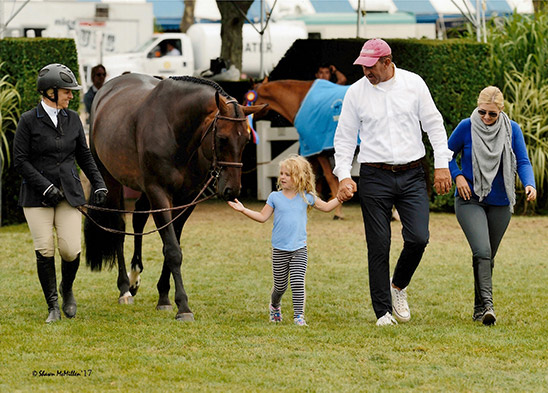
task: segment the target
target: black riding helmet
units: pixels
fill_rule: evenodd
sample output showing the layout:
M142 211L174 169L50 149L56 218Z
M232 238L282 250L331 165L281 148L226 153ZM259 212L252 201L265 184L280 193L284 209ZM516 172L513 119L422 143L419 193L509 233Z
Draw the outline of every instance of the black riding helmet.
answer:
M70 90L81 90L82 88L78 83L74 75L70 69L64 65L60 64L49 64L41 69L38 74L37 85L37 89L40 94L57 103L58 93L58 89L62 88ZM54 89L54 99L53 99L47 95L47 90Z

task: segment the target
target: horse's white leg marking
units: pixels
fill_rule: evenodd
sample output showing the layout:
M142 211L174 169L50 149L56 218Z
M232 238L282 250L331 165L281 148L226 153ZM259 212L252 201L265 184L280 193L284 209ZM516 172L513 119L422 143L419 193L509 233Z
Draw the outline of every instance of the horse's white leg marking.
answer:
M140 285L141 280L140 275L140 270L134 270L132 269L129 273L128 271L128 276L130 283L130 287L137 287L137 289Z

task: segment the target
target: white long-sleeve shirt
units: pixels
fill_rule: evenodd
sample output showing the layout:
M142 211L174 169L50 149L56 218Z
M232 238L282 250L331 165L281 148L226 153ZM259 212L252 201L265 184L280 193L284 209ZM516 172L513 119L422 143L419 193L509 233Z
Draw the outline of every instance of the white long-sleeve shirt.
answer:
M373 86L365 76L350 86L345 96L334 140L335 156L335 165L334 173L340 180L351 177L351 169L359 131L360 151L357 159L359 163L384 163L394 165L405 164L419 159L425 155L425 149L422 139L421 125L427 134L434 151L434 168L448 168L448 164L452 157L452 151L448 149L446 133L441 115L436 107L426 84L420 76L406 70L398 69L394 66L394 77L386 81Z

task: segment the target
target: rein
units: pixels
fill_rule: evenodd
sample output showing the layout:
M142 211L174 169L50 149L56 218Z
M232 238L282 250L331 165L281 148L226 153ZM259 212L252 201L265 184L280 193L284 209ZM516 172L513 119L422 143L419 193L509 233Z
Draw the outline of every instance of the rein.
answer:
M150 231L142 233L137 233L127 232L105 227L92 218L80 205L76 207L81 213L102 230L112 233L117 234L135 236L142 236L154 233L166 228L179 218L190 207L198 204L212 198L216 193L198 200L204 193L213 180L217 180L223 167L229 167L242 168L244 163L238 162L221 161L217 159L216 147L217 125L217 120L240 121L247 121L247 117L241 118L234 118L222 116L218 110L214 119L206 131L202 136L200 140L200 146L208 135L212 130L212 164L210 177L192 202L188 204L174 207L143 211L132 211L106 208L87 204L82 205L87 209L117 213L144 214L148 214L168 211L183 210L172 219L160 227ZM230 100L226 103L237 103L237 100Z
M174 207L143 211L132 211L106 208L85 204L82 206L88 209L108 212L138 214L148 214L168 211L183 210L168 222L162 226L153 230L147 232L141 233L126 232L106 227L100 224L95 220L80 206L76 207L81 213L97 226L104 231L116 234L135 236L141 236L151 234L159 231L169 226L176 220L190 207L198 204L212 198L215 194L203 198L199 200L197 200L206 190L207 188L213 180L218 178L219 172L212 173L209 179L191 203L184 205Z

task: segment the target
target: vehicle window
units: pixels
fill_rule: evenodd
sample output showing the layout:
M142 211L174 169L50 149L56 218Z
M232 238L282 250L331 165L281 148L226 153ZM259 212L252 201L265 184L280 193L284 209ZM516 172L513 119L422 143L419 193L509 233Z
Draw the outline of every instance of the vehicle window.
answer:
M140 52L144 51L147 47L151 45L156 39L155 37L152 37L144 43L139 45L130 51L131 52L133 53Z
M163 41L162 41L160 45L161 49L161 52L163 56L180 56L182 55L181 46L181 41L178 39L167 39Z
M162 56L161 46L160 45L156 45L147 55L147 58L157 58Z

